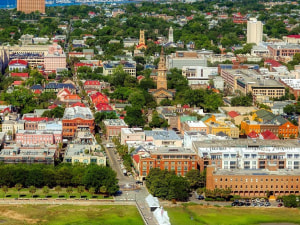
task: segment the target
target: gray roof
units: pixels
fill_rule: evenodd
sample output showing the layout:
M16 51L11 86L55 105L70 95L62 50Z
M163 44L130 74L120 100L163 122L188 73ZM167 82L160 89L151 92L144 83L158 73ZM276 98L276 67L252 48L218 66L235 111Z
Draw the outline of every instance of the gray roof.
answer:
M160 140L181 140L179 136L177 135L175 131L171 130L170 131L160 130L154 130L150 131L145 131L145 135L148 136L153 136L153 139Z

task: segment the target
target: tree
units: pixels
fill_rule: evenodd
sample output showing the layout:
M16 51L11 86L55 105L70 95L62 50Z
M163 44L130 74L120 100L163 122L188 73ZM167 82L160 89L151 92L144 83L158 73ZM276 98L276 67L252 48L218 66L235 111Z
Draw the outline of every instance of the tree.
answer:
M164 128L168 127L168 121L163 118L162 118L158 115L157 111L153 111L152 116L152 120L149 124L149 125L152 129L153 127L156 128Z
M89 190L89 192L92 196L93 198L94 193L95 195L96 189L94 187L90 187Z
M23 185L19 183L18 182L15 186L15 187L18 192L18 198L20 198L20 192L22 188Z
M107 190L108 189L104 186L101 186L99 191L101 192L99 193L105 194Z
M32 186L29 187L29 191L32 195L32 199L33 198L33 194L36 193L36 187L32 185Z
M81 194L85 191L85 187L83 186L79 186L77 187L77 191L80 195L80 199L81 198Z
M46 198L47 196L47 195L49 192L50 191L48 186L44 186L43 188L43 192L45 195Z
M141 108L145 105L146 101L144 96L142 92L138 91L134 92L129 95L128 101L134 106L139 107L137 108Z
M6 196L7 191L8 193L8 186L4 185L3 184L2 188L1 188L4 193L3 200Z
M131 107L127 106L125 109L126 111L126 115L124 119L125 122L131 127L143 127L145 124L145 120L143 116L142 112L140 108L135 106Z
M202 181L203 181L202 177L200 173L200 171L196 170L191 170L187 172L186 177L190 184L190 187L195 190L196 189L202 186Z
M73 192L73 188L70 186L68 186L66 190L66 191L69 195L69 199L71 196L70 196Z
M283 200L284 206L289 208L293 207L294 208L299 206L299 203L297 201L297 197L294 195L290 195L286 196L283 196Z
M62 190L62 189L60 185L57 185L55 188L56 193L57 192L59 198L59 194Z

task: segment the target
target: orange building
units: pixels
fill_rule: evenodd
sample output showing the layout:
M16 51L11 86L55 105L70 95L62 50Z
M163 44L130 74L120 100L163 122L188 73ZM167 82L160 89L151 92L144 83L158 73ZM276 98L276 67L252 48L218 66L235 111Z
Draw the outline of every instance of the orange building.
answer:
M88 126L90 129L91 133L95 134L94 133L95 129L95 124L93 115L91 111L88 107L82 107L76 106L74 107L66 108L62 119L63 129L63 137L66 138L70 138L74 137L74 135L79 126Z
M45 0L17 0L17 11L21 11L27 14L38 11L41 13L45 13Z
M149 150L142 148L138 148L133 156L133 163L136 171L139 176L143 179L148 175L149 171L153 168L159 168L162 170L175 171L176 175L185 176L187 172L193 169L197 169L197 154L193 151L189 149L185 149L181 147L160 147L154 150Z
M280 127L279 125L278 134L279 135L286 139L289 138L293 137L296 138L298 137L298 126L295 125L288 121L287 122L283 124Z
M247 135L253 131L257 133L258 134L261 132L260 128L260 124L258 122L254 121L242 121L241 124L241 133L245 133L243 134Z

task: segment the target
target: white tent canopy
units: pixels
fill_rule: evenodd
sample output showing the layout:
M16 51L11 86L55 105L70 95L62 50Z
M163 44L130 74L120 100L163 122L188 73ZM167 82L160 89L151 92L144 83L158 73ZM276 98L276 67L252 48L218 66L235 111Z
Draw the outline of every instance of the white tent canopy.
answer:
M157 197L153 197L150 193L146 198L146 201L149 207L152 208L156 208L154 207L158 208L160 207L158 198Z
M159 224L160 225L171 225L170 220L169 222L169 217L167 211L164 211L163 207L159 208L158 208L153 212L154 216L158 222Z

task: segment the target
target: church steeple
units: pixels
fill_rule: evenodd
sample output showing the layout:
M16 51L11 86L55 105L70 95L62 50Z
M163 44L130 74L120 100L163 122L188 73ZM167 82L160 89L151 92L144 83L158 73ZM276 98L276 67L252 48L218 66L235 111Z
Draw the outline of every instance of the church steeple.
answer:
M167 90L167 76L166 61L164 53L164 50L162 46L161 50L160 59L158 66L158 70L157 85L157 89L158 89L162 88Z

